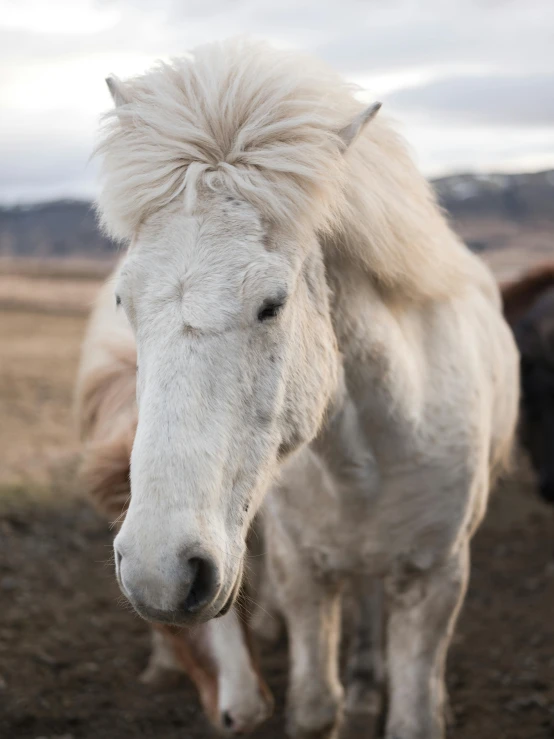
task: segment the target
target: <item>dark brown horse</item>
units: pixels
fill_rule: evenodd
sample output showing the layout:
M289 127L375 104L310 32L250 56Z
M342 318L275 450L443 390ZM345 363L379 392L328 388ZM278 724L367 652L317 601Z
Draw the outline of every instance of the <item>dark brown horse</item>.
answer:
M528 451L539 478L539 487L542 497L549 502L554 504L554 262L550 262L533 269L518 280L501 286L505 315L513 330L521 356L521 406L520 437L523 444Z

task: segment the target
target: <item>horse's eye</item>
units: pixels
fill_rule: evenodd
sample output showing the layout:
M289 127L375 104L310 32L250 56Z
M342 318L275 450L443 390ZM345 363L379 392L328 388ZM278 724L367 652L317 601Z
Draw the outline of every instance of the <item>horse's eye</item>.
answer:
M121 304L121 297L118 295L116 295L115 298L116 302L116 306L120 306Z
M262 306L257 316L258 320L262 322L276 317L279 313L283 307L284 302L273 302L265 302Z

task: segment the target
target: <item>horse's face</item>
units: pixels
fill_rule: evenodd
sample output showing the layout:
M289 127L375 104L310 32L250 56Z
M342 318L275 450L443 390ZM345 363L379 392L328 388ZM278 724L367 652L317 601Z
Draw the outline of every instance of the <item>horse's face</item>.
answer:
M521 410L521 437L539 477L540 492L545 499L554 504L554 290L550 290L515 327L515 335L521 355L522 406Z
M338 385L340 363L331 322L321 250L315 237L298 227L294 232L267 227L248 203L214 193L204 197L192 216L169 207L144 224L121 270L115 298L126 312L136 334L138 363L137 394L139 417L131 464L131 498L128 513L114 544L118 579L123 592L141 615L152 620L185 624L206 620L227 611L240 587L247 529L281 460L315 436Z

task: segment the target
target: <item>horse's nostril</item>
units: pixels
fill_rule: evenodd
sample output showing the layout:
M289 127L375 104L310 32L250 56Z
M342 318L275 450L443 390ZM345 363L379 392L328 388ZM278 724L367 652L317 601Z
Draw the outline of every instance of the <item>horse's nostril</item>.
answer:
M193 557L187 560L188 579L190 584L188 592L182 605L184 609L190 612L194 612L199 610L213 599L217 586L217 570L215 565L211 559L197 557Z
M222 722L223 726L227 729L232 729L234 724L234 722L229 712L225 711L222 715Z

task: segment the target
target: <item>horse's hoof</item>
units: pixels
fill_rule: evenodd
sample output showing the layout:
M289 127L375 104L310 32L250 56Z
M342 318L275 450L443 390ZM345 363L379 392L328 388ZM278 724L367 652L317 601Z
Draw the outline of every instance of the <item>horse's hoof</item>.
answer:
M178 686L183 681L183 674L179 671L153 665L149 665L139 676L139 682L149 687L155 692L169 690Z
M346 692L345 709L345 713L353 718L358 716L362 719L364 717L379 716L383 709L383 691L381 687L373 684L369 685L362 681L356 681L349 685Z
M315 710L309 710L297 711L287 719L287 735L292 739L338 739L342 713L341 708L339 703L330 703L326 705L319 704Z
M379 714L371 711L359 711L352 713L346 711L340 733L340 739L376 739L379 735L380 718Z
M328 726L316 728L310 728L295 724L289 723L287 729L287 736L291 739L339 739L339 730L338 725Z

